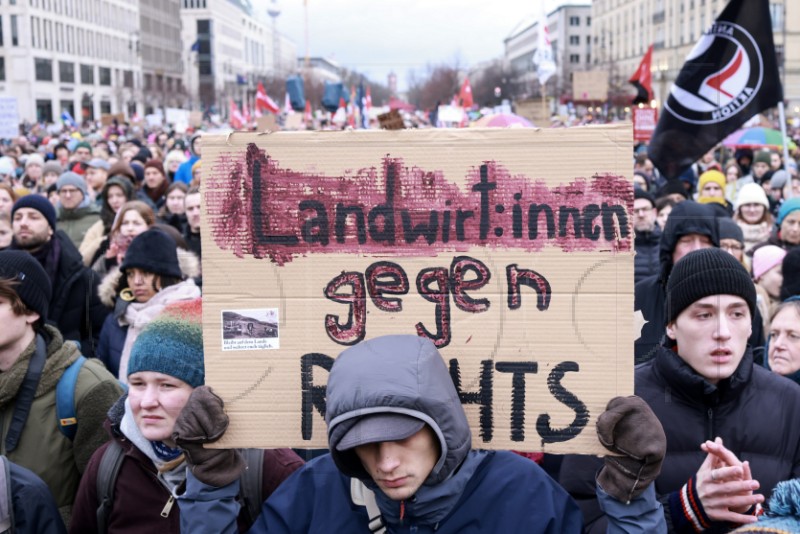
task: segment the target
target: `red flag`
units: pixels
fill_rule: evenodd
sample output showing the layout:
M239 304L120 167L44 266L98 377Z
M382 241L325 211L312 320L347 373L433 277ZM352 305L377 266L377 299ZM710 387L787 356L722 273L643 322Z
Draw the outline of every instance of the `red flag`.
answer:
M473 100L472 91L468 77L466 77L461 87L459 95L459 99L463 108L471 108L474 104Z
M651 44L643 58L637 70L628 82L635 86L638 92L637 96L633 99L633 104L649 104L653 99L651 66L652 58L653 45Z
M312 122L312 112L310 102L309 100L306 100L305 108L304 113L304 120L307 124Z
M248 125L251 123L251 116L248 103L246 99L243 102L243 109L242 114L245 124Z
M365 107L368 111L371 110L372 106L372 102L370 88L371 87L367 86L366 91Z
M233 99L230 99L229 112L229 122L231 127L237 130L241 129L243 124L243 118L241 113L239 110L237 105Z
M267 95L264 87L262 82L259 82L257 87L256 100L256 110L260 111L262 110L266 110L276 114L278 113L279 109L278 105Z

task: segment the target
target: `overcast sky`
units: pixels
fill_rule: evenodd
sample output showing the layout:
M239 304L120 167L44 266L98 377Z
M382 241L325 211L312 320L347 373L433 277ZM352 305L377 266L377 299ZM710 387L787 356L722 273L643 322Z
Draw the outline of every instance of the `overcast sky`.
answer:
M543 1L549 11L566 2L560 0L308 0L309 40L310 55L331 58L343 66L364 73L372 80L385 84L389 71L397 73L400 90L405 89L408 72L413 69L423 74L427 64L453 63L457 57L461 65L468 66L501 56L503 52L503 41L522 20L535 21ZM298 56L305 56L304 10L303 0L279 0L281 14L278 18L278 29L296 43ZM256 9L266 10L270 0L252 0ZM587 4L588 0L576 0L574 4Z

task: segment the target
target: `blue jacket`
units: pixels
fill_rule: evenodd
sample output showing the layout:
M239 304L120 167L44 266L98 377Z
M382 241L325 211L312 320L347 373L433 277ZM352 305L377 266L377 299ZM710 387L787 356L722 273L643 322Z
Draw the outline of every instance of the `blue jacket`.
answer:
M34 473L19 465L4 459L8 464L10 478L7 482L8 486L0 491L2 499L7 499L6 490L10 490L12 501L14 521L13 527L18 534L66 534L66 529L52 494L46 484ZM6 469L4 465L0 462L0 468Z
M189 185L192 179L192 166L200 159L197 155L192 155L187 161L181 164L175 174L174 180L175 182L179 181Z
M389 533L416 532L456 533L503 532L527 532L580 533L583 529L581 514L572 499L532 461L511 453L502 451L481 453L484 457L451 515L441 522L437 531L425 526L414 531L413 503L409 502L403 525L388 525ZM350 480L339 472L329 454L311 461L287 479L264 504L260 516L247 534L278 533L316 533L339 532L368 534L366 508L353 504L350 497ZM182 532L212 532L224 534L239 533L237 526L239 480L221 489L202 484L188 471L186 492L178 499ZM617 501L597 486L597 498L609 521L607 534L666 534L663 511L652 485L642 495L627 505Z
M119 374L119 367L122 353L127 334L128 326L121 326L115 313L112 313L107 316L100 333L100 337L96 353L98 359L100 359L112 375L113 374L116 378Z

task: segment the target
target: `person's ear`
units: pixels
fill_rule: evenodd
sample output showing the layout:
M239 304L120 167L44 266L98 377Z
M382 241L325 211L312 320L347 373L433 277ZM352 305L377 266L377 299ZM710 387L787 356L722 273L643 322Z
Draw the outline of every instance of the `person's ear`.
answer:
M674 331L674 323L669 323L666 327L666 333L669 338L673 340L677 339L676 338Z
M32 325L36 323L41 317L39 313L33 312L29 313L25 315L25 320L27 324Z

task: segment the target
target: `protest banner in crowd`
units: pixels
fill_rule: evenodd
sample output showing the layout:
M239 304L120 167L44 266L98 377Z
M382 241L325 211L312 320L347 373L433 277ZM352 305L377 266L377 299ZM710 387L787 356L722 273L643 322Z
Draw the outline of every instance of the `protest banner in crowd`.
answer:
M348 346L385 333L415 333L433 340L445 358L471 421L474 447L561 452L601 452L593 424L610 398L633 391L633 235L630 222L633 194L630 179L631 125L618 125L565 130L497 129L247 133L205 137L203 151L203 213L204 333L207 381L223 398L232 423L220 446L325 447L325 381L335 357Z

